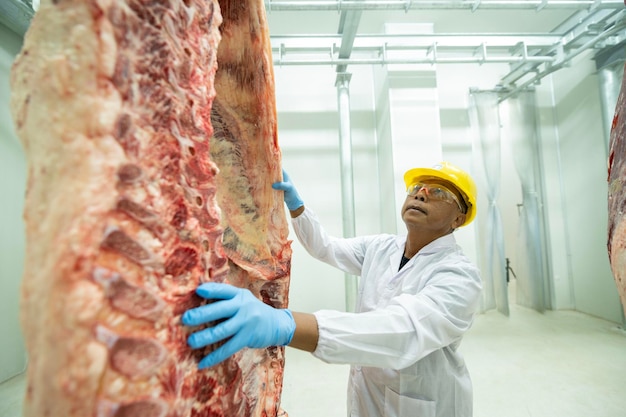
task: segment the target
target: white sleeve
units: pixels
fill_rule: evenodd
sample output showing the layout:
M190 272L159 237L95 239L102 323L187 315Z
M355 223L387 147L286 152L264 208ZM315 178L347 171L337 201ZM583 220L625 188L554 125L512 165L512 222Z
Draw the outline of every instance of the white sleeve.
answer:
M317 217L312 211L305 207L304 212L292 220L292 224L298 240L311 256L343 271L355 275L361 275L361 271L366 249L372 237L342 238L338 238L328 235L320 223Z
M397 369L401 369L409 366L436 350L447 346L460 339L470 327L478 305L481 286L477 271L447 270L442 272L428 285L416 295L402 294L392 299L387 307L363 313L352 313L324 310L314 313L318 322L319 334L318 345L313 355L326 362L349 364Z

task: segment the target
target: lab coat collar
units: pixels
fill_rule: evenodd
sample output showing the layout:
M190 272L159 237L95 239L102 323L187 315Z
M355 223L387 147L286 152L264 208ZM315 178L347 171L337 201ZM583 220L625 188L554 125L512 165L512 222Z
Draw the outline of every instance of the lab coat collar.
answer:
M417 255L424 254L429 254L438 252L443 249L452 247L456 246L456 240L453 232L436 239L425 246L417 253ZM396 244L398 245L398 249L403 253L406 242L407 236L401 236L396 239Z

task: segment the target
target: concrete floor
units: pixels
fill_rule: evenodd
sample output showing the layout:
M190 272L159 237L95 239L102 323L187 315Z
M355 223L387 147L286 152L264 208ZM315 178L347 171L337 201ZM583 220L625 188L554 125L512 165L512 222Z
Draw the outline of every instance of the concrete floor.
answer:
M626 394L623 389L626 378L626 333L613 323L571 311L550 311L542 314L513 305L508 319L495 311L479 315L473 327L466 337L461 347L474 382L475 400L474 417L626 417ZM293 417L346 416L346 387L348 366L326 364L305 353L288 348L282 403L283 408ZM0 417L20 417L26 380L21 375L0 384Z
M508 318L494 311L479 315L460 348L464 355L474 383L474 417L626 417L626 395L623 390L626 379L626 333L613 323L571 311L550 311L543 314L516 306L511 306L511 314ZM307 354L291 349L287 355L283 399L283 408L293 417L346 416L345 402L348 367L328 365Z

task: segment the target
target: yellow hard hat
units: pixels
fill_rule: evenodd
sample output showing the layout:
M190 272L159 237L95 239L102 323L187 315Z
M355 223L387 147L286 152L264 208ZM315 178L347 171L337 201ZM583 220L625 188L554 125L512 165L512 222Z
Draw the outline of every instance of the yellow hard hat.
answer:
M464 200L467 209L465 222L461 226L469 225L476 215L476 204L477 188L472 178L468 173L453 165L447 162L442 162L435 165L431 168L414 168L407 171L404 175L404 180L407 189L414 184L430 178L436 178L441 179L450 183L459 191Z

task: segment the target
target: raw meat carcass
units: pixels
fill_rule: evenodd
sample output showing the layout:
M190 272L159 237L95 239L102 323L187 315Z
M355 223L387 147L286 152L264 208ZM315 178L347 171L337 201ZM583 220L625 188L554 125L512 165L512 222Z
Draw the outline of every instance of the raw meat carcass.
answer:
M626 70L618 99L611 130L608 166L609 173L608 178L608 248L610 263L621 301L626 313Z
M24 416L85 417L273 416L278 415L284 360L283 348L243 351L214 368L198 372L197 361L209 351L190 351L185 340L192 330L179 323L182 312L203 302L193 294L199 282L225 281L250 288L260 298L277 307L286 307L291 251L281 195L271 190L271 183L280 178L280 153L277 142L271 55L263 1L224 0L221 5L212 0L42 0L11 74L13 120L28 159L28 180L25 210L27 249L22 291L21 317L29 358Z

